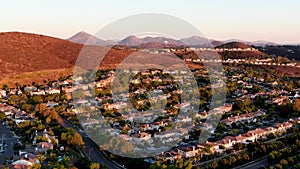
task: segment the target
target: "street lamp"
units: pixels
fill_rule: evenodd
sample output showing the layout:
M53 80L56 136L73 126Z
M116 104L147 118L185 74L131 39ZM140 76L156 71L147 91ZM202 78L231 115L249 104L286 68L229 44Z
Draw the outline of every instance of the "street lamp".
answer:
M2 137L2 146L4 142L3 143L4 137L6 134L3 134Z
M3 140L5 139L3 139L6 134L3 134L2 137L2 143L0 148L1 152L4 151L4 141Z
M90 150L89 148L89 151L88 156L90 160L90 154L93 149L92 147Z

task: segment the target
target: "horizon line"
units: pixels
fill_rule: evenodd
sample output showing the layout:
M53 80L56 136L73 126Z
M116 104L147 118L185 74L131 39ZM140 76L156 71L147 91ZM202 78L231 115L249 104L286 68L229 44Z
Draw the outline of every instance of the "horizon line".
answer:
M76 33L68 37L62 37L58 35L48 34L50 33L44 33L37 31L33 31L15 30L3 30L5 31L0 31L0 33L14 33L12 32L20 33L24 33L40 35L47 36L64 40L67 40L79 33L82 32L86 33L101 40L108 41L120 41L130 36L135 36L139 38L141 38L136 35L130 35L126 37L118 39L104 39L100 37L98 37L93 34L83 30L79 31ZM237 42L242 41L242 43L252 42L266 41L264 42L274 43L277 45L300 45L300 42L280 42L263 39L251 40L246 40L241 38L235 37L230 38L226 39L222 39L213 37L208 38L204 36L201 38L204 38L210 41L210 42L215 41L219 41L228 43L231 42ZM176 39L179 40L186 38L190 38L194 36L202 37L198 35L192 35L188 37L184 37L180 39ZM165 37L163 36L144 36L147 37ZM174 40L176 40L175 38ZM226 42L227 41L229 42Z

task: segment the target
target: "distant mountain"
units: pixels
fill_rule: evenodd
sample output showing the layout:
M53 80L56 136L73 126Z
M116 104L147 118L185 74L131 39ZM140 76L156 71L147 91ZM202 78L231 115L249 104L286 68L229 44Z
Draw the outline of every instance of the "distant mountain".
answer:
M250 42L253 46L269 46L278 45L278 44L273 42L261 40L256 41Z
M130 36L129 36L118 42L119 45L129 46L133 47L131 46L137 46L143 43L142 41L143 40L133 35L132 35Z
M76 43L89 45L106 46L110 46L119 45L131 47L139 47L152 48L157 47L155 48L162 47L177 47L181 46L198 47L212 47L219 46L219 45L231 42L241 42L251 46L267 46L274 45L272 46L279 45L273 42L260 40L256 41L248 41L237 39L231 39L223 41L212 39L208 39L204 37L198 36L197 35L185 38L183 38L179 40L175 40L170 38L160 37L150 37L140 38L133 35L127 37L119 41L119 42L111 40L103 40L96 37L83 31L82 31L67 39L68 40Z
M150 48L155 48L172 47L182 47L186 46L185 44L178 40L170 39L172 38L158 37L149 37L141 38L131 35L133 36L129 36L118 42L120 43L117 44L121 45L133 47Z
M279 45L273 42L261 40L253 41L248 41L237 39L230 39L228 40L223 41L223 43L236 42L240 42L244 43L248 45L255 46L260 46L275 45Z
M210 41L206 38L198 36L191 36L193 37L185 38L184 38L179 41L183 42L190 47L211 47L213 46Z
M73 42L81 44L90 45L107 46L111 46L116 44L118 43L111 40L108 40L108 41L100 39L94 36L83 31L80 32L69 38L66 40Z
M211 38L210 42L211 40L211 43L214 47L217 46L224 44L224 42L216 40L212 40Z

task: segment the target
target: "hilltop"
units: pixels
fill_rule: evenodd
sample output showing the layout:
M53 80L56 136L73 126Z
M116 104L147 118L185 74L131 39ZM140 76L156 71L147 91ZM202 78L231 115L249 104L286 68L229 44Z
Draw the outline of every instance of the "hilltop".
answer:
M90 45L108 46L114 45L118 42L110 41L106 41L98 38L90 34L83 31L79 32L71 37L67 39L66 40L77 43L81 44Z
M261 59L270 57L269 55L256 49L253 47L241 42L228 42L230 43L223 44L215 47L215 48L222 57L224 59L229 59L227 58L236 59Z
M222 44L218 46L214 47L217 48L226 48L228 49L239 48L243 49L252 48L252 47L244 43L240 42L230 42L228 43Z

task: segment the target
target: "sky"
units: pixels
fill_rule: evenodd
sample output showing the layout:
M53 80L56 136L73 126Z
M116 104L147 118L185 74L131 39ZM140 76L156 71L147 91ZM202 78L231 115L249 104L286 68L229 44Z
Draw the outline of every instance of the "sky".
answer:
M43 34L66 39L80 31L84 31L89 33L94 34L107 25L117 20L130 15L145 13L158 13L171 15L182 19L193 25L208 38L220 40L233 39L240 39L253 41L258 40L265 40L280 43L300 43L300 9L300 1L296 0L203 0L107 0L25 0L14 0L2 1L0 8L0 32L15 31Z

